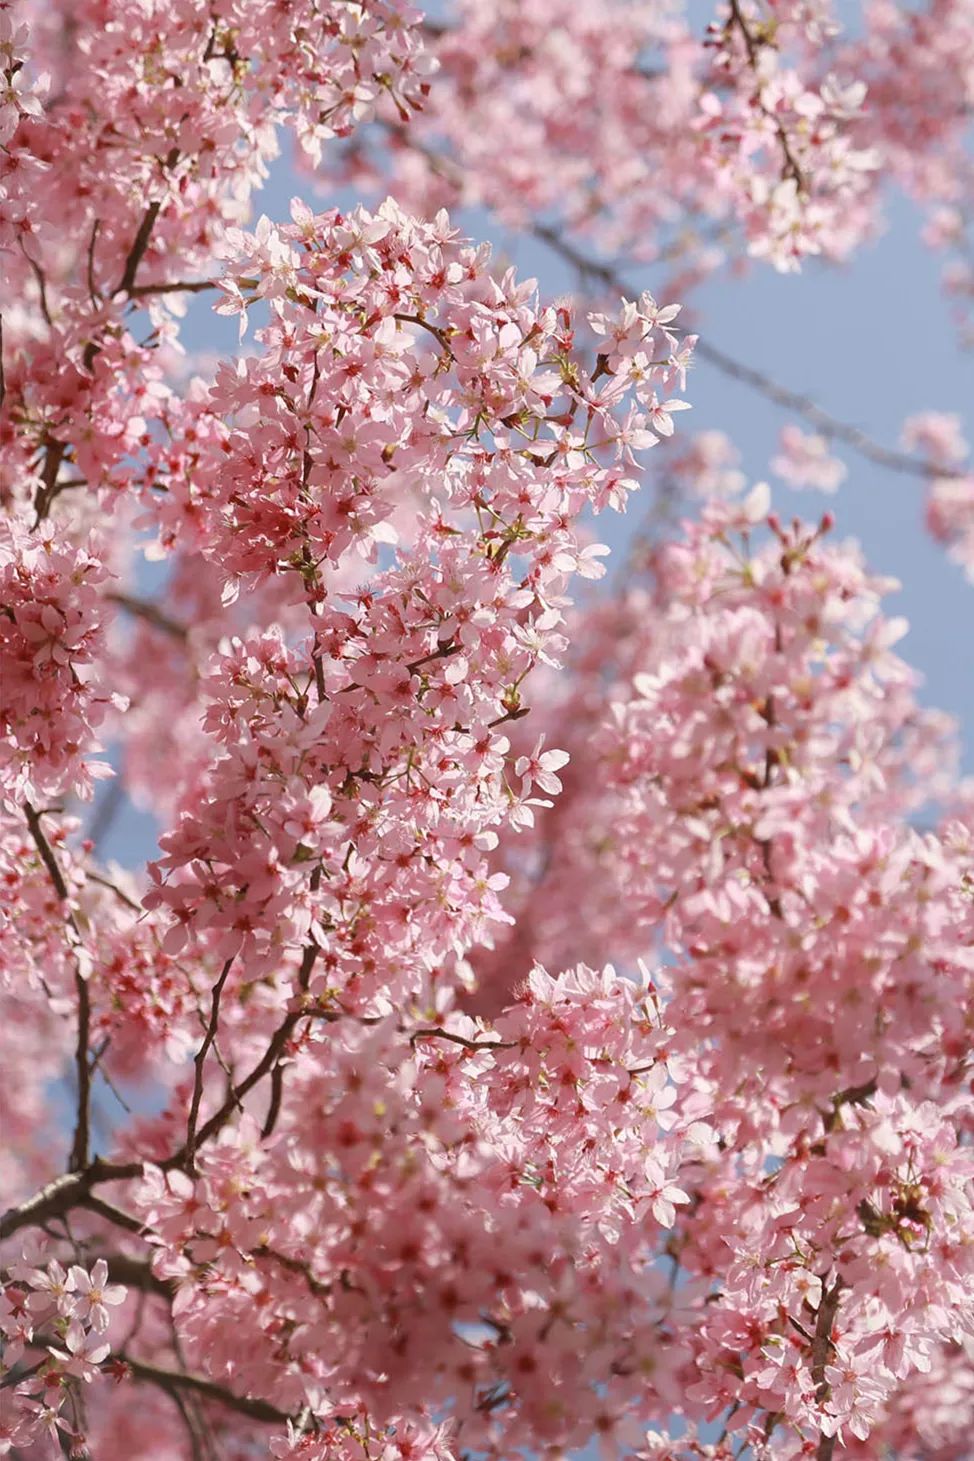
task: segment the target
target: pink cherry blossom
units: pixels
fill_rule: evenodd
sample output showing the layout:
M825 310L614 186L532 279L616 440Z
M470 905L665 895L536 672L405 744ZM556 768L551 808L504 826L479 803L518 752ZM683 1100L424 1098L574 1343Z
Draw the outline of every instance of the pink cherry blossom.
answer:
M701 303L704 278L845 260L876 234L892 183L922 208L962 330L974 289L967 244L974 37L970 0L868 4L854 28L824 0L720 0L701 23L653 0L453 0L425 16L405 1L0 0L0 247L5 273L0 370L0 1057L5 1096L0 1182L0 1453L153 1461L266 1455L314 1461L546 1461L587 1451L642 1461L951 1460L967 1454L974 1413L974 1163L971 1122L974 818L951 721L925 704L884 579L825 517L785 525L722 432L682 433L699 353L792 411L770 468L789 485L836 492L846 473L834 440L926 482L929 527L969 570L974 562L974 490L961 420L939 409L910 415L897 452L718 349ZM113 816L133 802L154 819L152 854L129 867L105 853ZM526 236L579 276L525 279L505 261ZM636 505L650 505L607 573L602 514ZM239 348L186 356L196 332L237 319ZM281 213L282 150L300 157L299 196ZM502 252L463 236L460 214L506 233Z

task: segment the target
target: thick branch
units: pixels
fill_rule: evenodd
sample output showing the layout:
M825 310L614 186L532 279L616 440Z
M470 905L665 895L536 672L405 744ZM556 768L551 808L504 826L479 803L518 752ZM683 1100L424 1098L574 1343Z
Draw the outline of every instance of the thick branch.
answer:
M834 1347L832 1339L832 1328L843 1284L841 1277L837 1277L831 1288L823 1287L811 1352L811 1375L816 1387L816 1398L820 1403L827 1399L830 1387L824 1373ZM817 1449L817 1461L830 1461L835 1447L835 1437L822 1434Z
M129 293L133 287L139 267L148 247L153 229L163 204L161 199L151 203L144 214L126 259L122 275L114 294ZM164 161L165 170L171 169L179 158L178 148L172 148Z
M89 1211L101 1217L124 1230L137 1235L142 1235L145 1231L145 1225L141 1220L110 1203L91 1194L87 1194L81 1200L83 1206Z
M92 1187L97 1184L134 1178L142 1174L143 1166L141 1162L110 1164L97 1159L86 1168L60 1176L18 1205L6 1211L0 1219L0 1241L25 1227L42 1224L52 1218L60 1217L84 1203Z
M110 1281L144 1293L152 1294L171 1301L177 1290L176 1280L158 1278L153 1272L151 1266L146 1260L117 1253L99 1255L104 1258L108 1268Z
M136 1380L152 1384L174 1396L184 1393L195 1394L255 1420L268 1424L286 1424L292 1417L267 1401L237 1395L225 1387L202 1376L170 1370L123 1355L122 1357Z
M212 290L218 287L217 281L208 280L198 281L177 281L153 283L149 283L142 285L133 285L128 291L129 295L134 298L171 293L183 292L196 293Z

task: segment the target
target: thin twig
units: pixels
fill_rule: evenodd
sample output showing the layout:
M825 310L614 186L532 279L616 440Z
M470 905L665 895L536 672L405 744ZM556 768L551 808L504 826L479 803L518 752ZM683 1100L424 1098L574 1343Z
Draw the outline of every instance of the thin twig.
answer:
M78 1030L76 1048L76 1067L78 1086L78 1099L76 1124L69 1162L71 1171L80 1172L88 1163L90 1132L91 1067L89 1057L91 1009L87 980L82 973L78 958L78 949L82 942L79 928L70 907L69 891L54 853L41 825L40 816L30 803L25 803L25 813L30 833L59 899L65 905L65 917L74 968L74 980L78 1003Z
M239 1107L242 1097L269 1074L283 1053L297 1024L308 1012L301 1008L290 1012L277 1028L264 1055L251 1072L233 1087L220 1107L201 1128L196 1138L196 1147L201 1146L220 1130ZM299 975L299 988L303 994L306 990L314 963L320 950L316 944L310 943L305 950ZM185 1146L160 1164L163 1170L187 1166L187 1147Z
M517 1042L506 1042L498 1040L488 1041L479 1041L470 1039L440 1027L430 1027L413 1031L409 1037L411 1045L420 1039L435 1038L444 1039L472 1051L479 1051L516 1048Z
M859 428L834 416L822 408L809 396L780 385L767 374L738 360L707 340L698 338L694 350L695 358L705 361L723 374L747 386L779 406L802 417L827 439L842 442L860 455L892 471L928 480L938 478L964 479L971 474L961 469L936 466L913 455L884 446ZM613 293L636 299L642 291L612 266L586 254L549 225L538 223L530 226L529 232L586 277L600 282ZM404 127L386 123L387 129L403 145L424 158L434 172L457 186L462 180L462 174L453 160L424 145Z
M47 325L51 326L53 322L48 303L46 289L46 278L40 264L29 254L21 239L21 249L34 275L38 286L41 311Z
M92 871L86 871L86 879L111 892L129 909L141 915L144 911L140 905L108 878Z
M924 478L963 478L970 475L960 469L936 466L912 455L884 446L857 427L833 416L824 410L810 397L780 385L765 373L739 361L705 339L698 338L694 348L694 357L704 360L729 377L747 385L777 405L801 416L827 438L843 442L861 455L892 471ZM603 283L606 288L630 298L638 298L641 290L609 265L588 256L549 226L539 224L532 227L531 233L584 275Z
M108 593L106 599L134 617L141 619L155 628L180 641L185 641L188 631L187 627L165 614L156 604L125 593Z
M736 24L743 38L749 67L755 73L756 98L759 109L774 128L783 153L782 178L792 178L799 189L804 189L803 173L794 155L788 135L781 120L773 110L767 107L761 97L762 81L760 74L759 51L764 43L754 36L740 7L739 0L730 0L730 13L725 30Z

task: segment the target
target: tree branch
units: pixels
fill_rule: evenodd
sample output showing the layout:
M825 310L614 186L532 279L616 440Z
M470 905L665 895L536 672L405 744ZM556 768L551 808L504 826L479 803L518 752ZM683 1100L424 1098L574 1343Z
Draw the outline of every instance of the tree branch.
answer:
M195 1172L196 1130L202 1098L206 1057L215 1039L219 1018L221 996L234 960L232 955L225 963L221 973L212 990L210 1015L204 1038L196 1055L194 1085L188 1122L185 1150L185 1165L190 1173Z
M894 472L927 480L937 478L963 479L970 474L960 469L936 466L908 453L884 446L859 428L826 412L809 396L780 385L767 374L738 360L705 339L698 338L694 350L695 357L705 361L723 374L749 387L776 405L802 417L827 439L842 442L860 455ZM530 226L529 232L586 277L600 282L613 293L636 299L642 291L613 267L586 254L551 226L539 223ZM463 178L452 160L427 147L403 127L387 124L387 128L400 143L421 155L435 172L457 187Z
M141 1236L145 1231L145 1225L141 1220L110 1203L91 1194L86 1194L81 1198L81 1203L86 1209L128 1232Z
M57 477L67 450L67 444L49 436L44 443L45 456L41 474L41 485L37 490L34 503L35 517L34 528L47 517L51 507L60 490Z
M110 1281L121 1285L171 1301L177 1290L176 1280L158 1278L153 1272L148 1261L123 1254L99 1254L107 1264Z
M218 285L217 281L208 280L198 281L179 281L152 283L141 285L134 285L127 291L130 297L134 298L180 292L197 293L216 289Z
M802 417L827 439L841 441L859 454L892 471L922 478L964 478L969 474L957 468L938 467L910 454L886 447L857 427L826 412L809 396L779 385L768 375L739 361L705 339L699 337L693 351L696 357L706 361L728 377L748 386L777 405ZM613 292L637 299L641 291L612 267L588 256L549 226L538 224L531 228L531 233L584 275L597 280Z
M306 1017L309 1012L299 1008L290 1012L277 1028L264 1055L251 1072L232 1088L221 1106L202 1127L195 1139L195 1147L201 1146L220 1130L240 1104L242 1098L271 1071L284 1052L291 1035L301 1018ZM299 974L298 985L302 995L307 989L313 967L320 950L316 944L311 943L305 949ZM163 1170L187 1166L189 1149L185 1146L160 1164Z
M163 200L159 199L151 203L144 214L126 259L120 281L113 294L128 293L132 290L138 270L147 249L155 223L163 205ZM173 147L166 157L162 166L167 171L176 165L179 155L178 148Z
M166 615L156 604L125 593L107 593L106 599L129 614L142 620L170 636L181 641L185 640L188 632L187 627Z
M7 1210L0 1219L0 1239L5 1239L24 1227L42 1224L52 1217L58 1217L83 1204L92 1186L106 1182L130 1179L142 1175L143 1166L141 1162L109 1164L97 1158L84 1171L64 1173L18 1205Z
M831 1289L824 1285L818 1311L811 1355L811 1375L816 1387L816 1398L820 1404L828 1398L830 1388L824 1372L834 1346L832 1339L832 1328L843 1284L841 1277L837 1276ZM817 1461L830 1461L835 1447L835 1437L822 1434L820 1438L817 1451Z
M237 1395L225 1387L202 1376L167 1369L135 1359L123 1353L120 1357L128 1366L136 1380L154 1385L173 1396L186 1392L197 1395L255 1420L268 1424L287 1424L293 1417L267 1401Z
M420 1039L433 1038L444 1039L472 1051L478 1051L515 1048L517 1042L507 1042L498 1040L476 1041L449 1031L441 1027L432 1027L415 1030L410 1035L410 1045Z
M109 1163L97 1157L82 1170L72 1171L59 1177L20 1204L6 1211L0 1219L0 1241L27 1226L40 1224L53 1217L61 1216L79 1206L84 1206L92 1187L108 1182L130 1180L143 1174L143 1162ZM242 1098L270 1072L283 1053L297 1023L314 1012L299 1008L291 1011L277 1028L262 1058L248 1074L233 1087L220 1107L198 1131L195 1141L196 1150L222 1128L240 1104ZM306 992L319 950L312 942L305 949L298 977L298 987L302 994ZM186 1167L187 1149L185 1145L158 1165L164 1171Z
M75 1060L78 1086L78 1099L75 1131L70 1157L70 1170L80 1172L88 1163L90 1131L91 1066L89 1056L91 1009L89 990L78 960L78 948L82 942L80 931L70 906L69 891L54 853L41 825L40 816L30 803L25 803L25 812L29 830L60 901L66 905L65 914L74 971L75 990L78 998L78 1029Z

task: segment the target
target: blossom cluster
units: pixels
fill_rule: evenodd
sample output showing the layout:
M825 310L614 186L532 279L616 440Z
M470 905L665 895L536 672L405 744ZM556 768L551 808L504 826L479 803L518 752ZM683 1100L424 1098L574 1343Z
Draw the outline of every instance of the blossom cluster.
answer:
M826 0L728 0L702 37L657 0L463 0L433 21L400 0L65 0L56 6L0 1L0 245L9 289L0 330L0 1059L4 1074L0 1280L0 1451L164 1461L271 1455L286 1461L511 1461L584 1449L654 1461L965 1455L974 1400L974 1170L971 1163L974 828L971 794L953 781L953 726L922 706L878 577L821 522L782 524L722 433L681 434L693 348L668 289L582 309L546 297L457 231L443 205L482 204L584 265L574 237L675 265L688 283L740 251L789 271L808 255L843 256L875 226L880 160L934 207L964 213L965 0L934 0L929 17L870 4L860 36L843 39ZM926 412L903 435L932 481L930 521L962 559L972 558L967 448L954 418ZM385 203L251 219L251 203L289 133L326 188L340 178L394 184ZM593 520L628 505L653 447L661 494L611 591L573 603L605 570ZM787 483L833 491L844 473L823 439L790 426L772 467ZM105 830L131 794L159 820L158 851L142 873L104 856ZM238 351L182 368L179 324L192 295L241 327ZM89 812L102 740L121 774ZM675 499L694 498L695 519L674 528ZM933 67L960 58L935 99Z
M873 229L876 210L876 173L882 153L861 138L867 88L839 58L835 75L819 59L838 29L827 6L726 4L701 38L685 19L657 4L586 3L464 0L448 8L446 24L434 28L428 45L440 68L427 106L390 152L375 156L365 133L351 145L349 165L358 181L373 181L394 169L397 194L418 209L474 203L490 207L507 223L522 226L539 215L556 217L566 230L593 233L605 249L633 257L667 258L679 254L681 283L707 274L736 246L786 272L811 255L844 256ZM671 220L690 221L674 247Z
M154 1272L181 1285L176 1322L185 1351L211 1375L251 1394L274 1395L296 1413L311 1405L319 1420L367 1414L380 1427L410 1412L420 1373L425 1407L450 1414L462 1444L507 1451L534 1434L550 1445L578 1445L609 1416L613 1423L676 1394L680 1348L665 1332L683 1302L648 1265L661 1229L672 1228L678 1206L690 1201L675 1179L682 1163L712 1145L712 1132L675 1096L680 1064L667 1058L668 1037L651 987L583 969L552 979L536 968L510 1009L490 1028L456 1015L445 1026L404 1028L395 1017L361 1021L320 1002L290 1064L274 1141L265 1144L252 1117L234 1123L199 1157L197 1178L151 1166L135 1202L156 1247ZM206 1292L186 1282L201 1264L208 1268ZM607 1364L616 1377L604 1393Z
M594 320L614 341L591 377L572 356L566 312L538 309L529 286L490 276L486 256L457 239L444 216L420 226L390 202L377 214L313 216L301 209L283 231L265 222L241 246L240 274L225 281L222 308L246 312L255 298L269 301L273 322L259 333L259 352L220 372L207 393L166 411L171 447L144 484L165 547L202 555L226 579L225 602L277 579L279 596L303 612L303 629L255 631L222 644L206 673L206 726L219 752L186 787L177 822L164 837L148 907L165 907L175 921L166 946L174 953L192 932L222 958L239 956L237 975L269 969L310 937L322 952L314 979L345 988L356 1002L414 989L502 914L496 895L506 880L485 867L499 827L532 820L532 778L511 761L505 723L519 719L530 671L560 654L564 590L572 575L600 575L598 545L583 546L574 523L584 506L622 505L632 487L633 454L672 429L667 386L684 373L688 349L672 332L675 308L660 309L650 296L625 305L618 321ZM348 561L377 566L366 588L347 588Z
M0 795L32 799L69 789L90 797L93 778L109 773L109 768L89 755L97 747L94 732L113 696L92 679L92 668L102 646L104 603L100 590L107 574L96 544L82 549L51 534L32 534L26 524L15 519L0 521L0 658L3 680L3 698L0 707Z
M97 1259L90 1268L74 1263L67 1269L55 1258L41 1266L25 1252L20 1261L9 1265L0 1290L0 1374L13 1397L0 1412L0 1442L6 1454L12 1447L21 1449L47 1439L57 1446L64 1440L74 1450L83 1450L86 1440L81 1424L79 1386L89 1384L105 1365L111 1346L105 1336L110 1324L110 1310L125 1300L125 1288L111 1283L105 1259Z
M866 575L854 551L830 545L828 526L782 528L758 488L740 504L710 504L681 541L648 552L649 578L634 579L615 603L594 605L575 625L569 698L552 703L553 721L572 725L564 792L522 845L503 858L516 923L491 951L475 954L477 1009L499 1008L509 971L521 961L597 946L632 960L655 934L669 954L661 979L673 1040L722 1139L698 1169L680 1177L694 1204L679 1212L671 1245L683 1270L712 1285L699 1324L687 1333L694 1350L684 1411L693 1419L729 1411L749 1443L788 1457L822 1435L853 1443L879 1433L930 1367L969 1339L963 1315L970 1311L971 1172L967 1155L970 979L969 833L962 817L923 837L905 822L914 808L946 790L950 727L915 704L913 676L891 649L905 627L877 612L885 584Z

